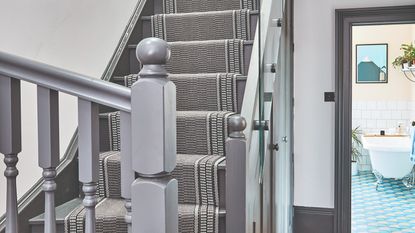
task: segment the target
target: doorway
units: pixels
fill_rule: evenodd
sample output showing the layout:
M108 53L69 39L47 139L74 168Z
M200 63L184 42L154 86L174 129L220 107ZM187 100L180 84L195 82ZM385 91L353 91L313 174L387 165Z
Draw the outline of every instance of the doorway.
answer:
M353 126L352 117L353 76L354 72L352 70L354 57L352 51L357 51L356 45L353 47L352 37L353 31L353 27L359 26L378 25L391 25L415 23L415 6L401 6L397 7L369 8L354 9L336 10L336 102L335 135L336 135L335 144L335 233L348 233L352 232L352 174L351 170L352 152L352 130ZM384 74L378 76L379 81L387 83L387 76ZM377 44L380 50L384 49L384 44ZM360 49L367 49L362 42ZM363 82L372 80L362 80Z

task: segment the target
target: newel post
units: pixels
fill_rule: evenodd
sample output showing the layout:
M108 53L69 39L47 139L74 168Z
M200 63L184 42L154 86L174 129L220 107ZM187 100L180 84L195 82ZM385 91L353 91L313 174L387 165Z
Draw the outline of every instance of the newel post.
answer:
M246 232L246 158L247 160L246 139L243 132L246 127L246 122L243 116L237 115L232 115L228 121L230 135L226 141L226 185L227 183L226 192L226 208L227 212L226 217L226 233L242 233Z
M157 38L147 38L140 42L136 50L137 57L143 66L139 74L140 78L132 87L131 102L132 144L132 163L133 169L140 177L134 181L131 189L132 197L132 229L134 233L178 233L178 182L170 176L176 165L176 89L174 84L167 79L168 75L164 67L170 56L170 49L166 42Z

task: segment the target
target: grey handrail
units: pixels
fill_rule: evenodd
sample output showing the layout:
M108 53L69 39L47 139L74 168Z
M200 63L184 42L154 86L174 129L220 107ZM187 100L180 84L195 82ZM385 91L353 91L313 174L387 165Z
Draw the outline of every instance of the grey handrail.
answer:
M97 202L96 194L99 170L99 103L120 110L120 119L122 144L121 149L121 187L127 212L125 218L129 232L178 232L178 201L177 180L168 177L176 165L176 96L174 84L168 80L164 66L169 59L170 49L166 42L157 38L146 38L137 46L137 59L144 65L139 75L142 78L133 85L131 90L125 87L16 56L0 52L0 107L4 110L0 112L0 152L5 156L7 187L6 233L19 233L16 183L18 155L21 151L21 112L20 79L38 85L38 103L39 165L43 170L45 201L45 232L56 233L56 225L54 200L56 187L55 177L59 159L59 113L59 91L78 98L78 152L79 178L84 195L83 204L85 211L85 232L92 233L96 231L96 215L95 210ZM153 148L163 144L168 149L158 150L154 154ZM154 216L148 215L150 208ZM136 172L139 178L134 181ZM154 157L162 158L153 161ZM148 216L147 220L140 216ZM147 136L153 134L153 139ZM133 158L132 153L138 153ZM158 218L160 221L151 221ZM157 212L153 209L157 206Z
M108 106L128 112L131 112L131 91L129 88L77 73L21 57L3 52L0 51L0 74L9 77L13 77L54 90L76 96L86 100Z

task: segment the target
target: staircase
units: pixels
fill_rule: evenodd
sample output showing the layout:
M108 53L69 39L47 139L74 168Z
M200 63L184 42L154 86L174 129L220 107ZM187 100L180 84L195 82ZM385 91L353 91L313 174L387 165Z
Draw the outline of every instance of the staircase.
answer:
M252 0L163 0L158 5L155 0L154 15L141 17L142 37L157 37L167 41L171 49L171 58L166 66L170 79L176 85L177 97L177 165L172 175L179 182L179 233L226 233L225 222L226 211L225 194L226 154L225 141L228 136L228 120L234 113L240 113L251 53L257 18L257 2ZM124 219L126 212L124 201L121 197L120 142L120 115L117 111L100 113L100 143L98 197L96 208L96 232L127 232L127 225ZM85 211L81 197L56 207L57 232L85 232ZM135 44L131 44L125 48L130 55L130 73L114 76L112 82L129 87L139 78L137 74L141 67L135 57ZM44 216L40 215L30 220L32 233L44 232Z

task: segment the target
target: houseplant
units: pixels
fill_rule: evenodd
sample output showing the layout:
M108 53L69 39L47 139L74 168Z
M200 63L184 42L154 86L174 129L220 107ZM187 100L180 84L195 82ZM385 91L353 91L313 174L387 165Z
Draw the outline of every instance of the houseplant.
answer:
M392 64L394 67L395 68L401 66L403 70L404 69L408 69L409 67L409 63L407 59L403 56L398 56L392 63Z
M352 153L351 155L352 159L351 163L352 167L352 175L357 175L358 173L358 162L359 162L362 155L361 153L361 149L362 143L360 137L362 131L361 131L359 126L358 126L352 130Z
M411 44L402 44L400 50L404 51L403 52L403 55L396 57L392 64L394 67L395 68L398 66L402 66L402 69L408 69L411 65L414 66L415 66L415 47L413 43L409 43Z
M413 43L409 43L411 44L402 44L400 49L404 51L404 57L406 57L408 61L411 65L415 65L415 47Z

